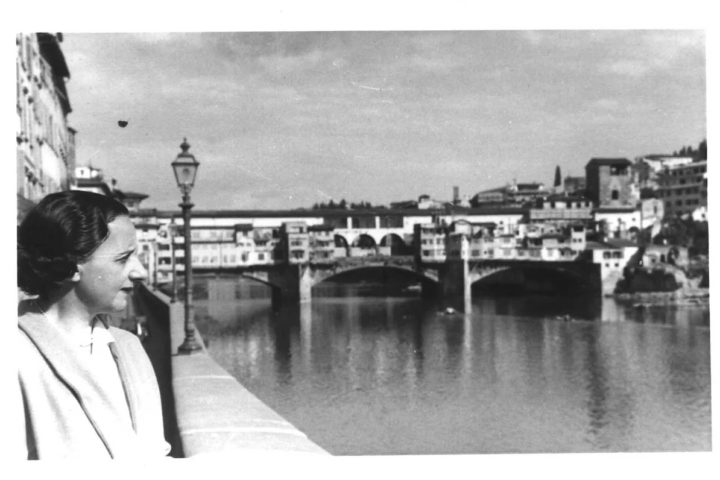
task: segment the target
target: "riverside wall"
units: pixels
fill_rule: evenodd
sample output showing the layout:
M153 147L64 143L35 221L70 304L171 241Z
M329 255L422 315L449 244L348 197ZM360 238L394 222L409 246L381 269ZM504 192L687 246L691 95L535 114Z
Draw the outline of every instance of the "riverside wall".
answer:
M145 318L148 335L144 343L157 374L162 398L166 437L172 446L171 455L177 457L192 457L211 454L227 454L256 451L301 454L330 455L325 450L313 442L303 433L256 397L216 363L208 354L204 346L201 351L188 355L177 354L177 350L184 338L184 305L180 302L171 303L165 294L141 284L135 291L135 304ZM195 336L203 343L197 331Z

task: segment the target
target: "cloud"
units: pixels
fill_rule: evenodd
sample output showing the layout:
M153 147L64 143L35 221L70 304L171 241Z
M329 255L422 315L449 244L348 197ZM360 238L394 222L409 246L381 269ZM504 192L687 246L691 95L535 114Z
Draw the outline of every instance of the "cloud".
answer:
M639 36L635 35L634 41L625 43L628 33L623 33L613 38L618 53L616 57L600 63L599 68L603 72L634 78L642 77L651 72L677 68L677 64L690 56L704 56L705 42L704 32L698 31L689 31L668 30L664 31L656 31L642 32ZM610 38L607 34L601 38Z
M498 186L522 171L523 178L545 180L559 162L567 164L605 152L608 134L627 151L662 150L665 144L653 147L652 140L688 144L704 131L704 76L696 73L703 68L704 37L696 32L679 31L527 32L472 32L380 32L141 34L99 34L68 35L63 45L73 77L67 86L74 110L70 121L78 131L78 163L91 159L125 189L152 194L146 205L176 208L178 196L169 167L185 134L202 166L194 197L199 208L273 208L307 206L330 197L375 203L416 197L424 191L447 198L454 183L471 192ZM667 112L683 111L683 122L639 110L646 105ZM131 120L127 129L117 128L118 119Z

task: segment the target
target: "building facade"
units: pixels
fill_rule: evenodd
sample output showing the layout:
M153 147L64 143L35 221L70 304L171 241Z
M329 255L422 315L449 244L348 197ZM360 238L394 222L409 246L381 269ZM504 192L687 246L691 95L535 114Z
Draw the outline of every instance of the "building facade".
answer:
M658 198L664 202L665 216L683 216L692 215L697 210L707 209L707 161L700 161L665 168L658 176Z
M627 158L592 158L586 166L586 190L588 198L598 207L636 207L639 196L637 186L633 181L632 163Z
M65 84L70 75L61 47L62 34L36 33L16 35L17 56L16 61L16 81L17 85L16 110L17 115L16 130L17 152L16 161L18 208L29 207L49 193L70 189L75 162L75 131L68 124L67 115L72 112Z
M671 168L692 163L694 158L687 156L677 156L658 154L651 154L635 158L634 170L636 171L637 179L640 188L644 188L657 189L659 185L658 180L661 173L667 168Z
M559 195L552 195L544 199L537 200L534 206L529 209L529 218L530 222L554 222L565 225L575 223L589 223L593 218L592 209L593 211L592 202L588 199L581 196Z

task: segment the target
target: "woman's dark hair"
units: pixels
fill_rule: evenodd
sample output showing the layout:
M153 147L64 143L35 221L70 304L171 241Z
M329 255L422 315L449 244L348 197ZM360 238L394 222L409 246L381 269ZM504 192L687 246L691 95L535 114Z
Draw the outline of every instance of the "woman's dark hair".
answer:
M120 215L129 215L125 206L110 197L85 191L64 191L46 196L28 213L19 226L17 239L18 285L25 293L44 296L61 282L72 277L77 269L77 265L87 260L109 235L108 224Z

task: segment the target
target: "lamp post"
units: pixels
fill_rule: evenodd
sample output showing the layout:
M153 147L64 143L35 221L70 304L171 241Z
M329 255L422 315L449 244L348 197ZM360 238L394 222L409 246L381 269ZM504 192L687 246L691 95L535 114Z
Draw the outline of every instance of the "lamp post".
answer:
M183 212L185 280L184 305L184 319L185 339L178 349L178 353L189 354L201 350L201 346L195 337L195 328L192 310L192 268L191 245L190 211L193 206L190 199L190 192L193 188L199 164L193 155L188 152L190 146L185 138L180 146L182 151L171 164L174 172L177 184L182 194L182 202L180 206Z
M175 303L177 300L177 275L175 253L175 224L171 223L169 226L170 246L171 256L172 285L170 303Z

